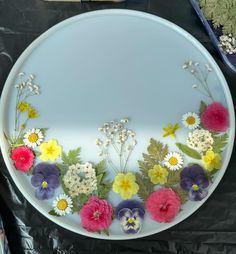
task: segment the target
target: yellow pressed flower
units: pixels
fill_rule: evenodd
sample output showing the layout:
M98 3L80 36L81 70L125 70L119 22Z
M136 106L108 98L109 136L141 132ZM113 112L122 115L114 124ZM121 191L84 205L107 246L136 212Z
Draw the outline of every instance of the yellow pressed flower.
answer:
M129 172L130 173L123 174L125 173L118 173L115 178L112 187L114 192L118 193L121 195L122 199L129 199L138 192L139 188L138 184L135 182L136 178L134 174Z
M55 161L60 155L62 151L62 147L58 144L56 140L50 140L47 142L45 142L41 144L39 148L40 148L41 153L40 158L43 161L49 161L47 160Z
M163 129L165 132L163 136L164 137L170 136L174 138L175 138L175 133L180 127L178 123L177 123L173 125L172 124L168 124L166 128L163 128Z
M206 170L211 171L215 169L220 169L222 165L222 160L220 154L216 153L213 152L215 151L209 150L208 150L205 155L205 156L202 157L202 160L206 169Z
M19 102L17 107L20 112L24 112L28 111L29 107L29 104L25 102Z
M164 168L159 165L155 165L152 169L148 170L148 175L150 179L153 184L165 184L167 181L168 172L166 168Z
M26 128L26 124L22 124L21 126L21 130L24 130Z
M34 109L35 108L29 107L28 112L28 118L30 119L37 118L39 116L38 112Z

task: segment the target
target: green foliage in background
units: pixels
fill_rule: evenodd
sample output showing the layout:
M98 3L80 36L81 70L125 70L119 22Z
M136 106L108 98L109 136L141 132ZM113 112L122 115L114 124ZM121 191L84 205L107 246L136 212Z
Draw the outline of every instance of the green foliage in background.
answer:
M212 20L214 27L216 28L220 26L223 26L223 33L226 35L231 33L236 39L236 0L199 0L200 6L205 16L208 20Z

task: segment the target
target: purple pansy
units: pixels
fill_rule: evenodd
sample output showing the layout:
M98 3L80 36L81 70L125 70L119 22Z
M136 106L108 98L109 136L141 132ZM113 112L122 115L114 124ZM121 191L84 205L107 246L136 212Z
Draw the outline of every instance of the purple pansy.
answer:
M59 186L59 177L60 173L58 169L55 164L44 163L40 163L35 166L35 167L33 171L33 175L31 179L31 183L36 189L35 195L38 199L43 200L52 198L54 194L54 190Z
M189 167L185 167L181 173L181 178L180 185L182 189L189 192L189 199L193 201L199 201L206 197L208 193L209 192L205 189L209 186L209 181L202 167L196 164L193 165Z
M116 216L121 222L121 226L123 231L128 234L135 234L139 232L141 228L145 213L145 209L141 202L140 202L136 200L128 200L121 202L116 208Z

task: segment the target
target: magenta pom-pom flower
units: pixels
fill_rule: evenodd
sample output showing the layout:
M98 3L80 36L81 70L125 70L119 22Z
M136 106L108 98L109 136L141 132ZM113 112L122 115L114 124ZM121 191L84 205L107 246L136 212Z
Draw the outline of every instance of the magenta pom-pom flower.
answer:
M217 132L222 132L226 131L229 125L229 118L228 109L224 107L221 103L215 102L207 106L206 110L202 113L201 118L202 123L205 128L210 131Z
M181 204L180 197L170 188L162 188L150 194L146 201L146 207L152 219L158 222L171 222L176 216L180 210L181 206Z
M82 208L80 211L80 215L82 227L91 232L99 232L108 229L112 222L112 215L113 211L112 206L109 202L103 199L101 199L95 196L92 196Z
M35 156L32 150L29 148L25 146L20 146L22 147L14 148L11 153L11 158L14 162L15 166L16 169L21 171L25 173L25 172L29 171L33 164Z

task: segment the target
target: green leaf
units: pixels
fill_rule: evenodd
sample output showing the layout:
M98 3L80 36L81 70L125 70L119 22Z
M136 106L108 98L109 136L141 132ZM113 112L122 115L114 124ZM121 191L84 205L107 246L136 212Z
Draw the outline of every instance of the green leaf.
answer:
M82 148L75 148L77 149L70 150L67 155L65 152L62 152L61 158L62 158L63 163L69 165L69 166L77 163L80 163L80 159L79 157L81 149Z
M139 186L138 195L144 202L150 194L154 191L154 186L151 182L149 178L150 177L146 177L142 174L138 173L135 174L136 178L136 181Z
M105 164L106 164L105 160L103 160L99 162L96 166L96 174L98 175L106 173L105 168Z
M105 175L101 174L99 175L97 175L96 179L97 177L97 185L100 185L103 179L103 176Z
M47 132L48 128L40 128L40 130L45 137L46 134L46 130Z
M108 195L112 187L112 182L103 182L102 184L98 185L97 193L98 197L100 197L102 199L107 199L108 197Z
M109 232L109 230L107 229L105 229L100 232L108 236L110 235Z
M39 157L41 154L39 151L35 150L34 149L34 153L36 157Z
M212 136L214 140L214 142L212 146L213 151L216 153L221 153L226 145L227 145L228 141L228 137L229 138L227 133L226 133L222 135L215 135L213 134Z
M190 157L194 158L195 159L200 160L201 158L201 157L200 153L193 149L189 147L188 146L181 143L176 143L176 146L184 153Z
M179 196L182 204L186 203L188 200L188 192L184 191L181 187L177 186L179 187L172 187L173 191L175 191Z
M64 175L68 169L68 165L60 163L56 163L56 165L59 169L61 171L61 175L62 173Z
M66 187L64 183L63 178L64 175L62 173L60 176L60 180L61 186L64 191L66 195L70 196L69 191Z
M148 170L153 168L156 165L161 164L165 157L168 153L168 146L166 145L164 145L160 142L152 138L150 139L150 143L147 149L148 153L143 153L143 160L140 160L138 161L140 169L144 176L148 177Z
M200 102L199 115L201 116L204 111L206 110L207 106L207 104L203 101Z
M85 194L79 194L78 197L72 199L73 201L73 212L79 212L84 205L88 200L90 196Z
M57 217L61 217L62 216L58 215L53 209L48 212L48 213L53 216Z
M180 183L180 175L181 171L179 170L177 171L169 171L168 180L167 178L167 183L164 185L167 187L172 187Z
M33 167L31 167L29 171L26 172L27 177L28 176L32 176L33 172Z

